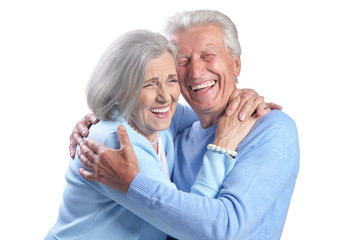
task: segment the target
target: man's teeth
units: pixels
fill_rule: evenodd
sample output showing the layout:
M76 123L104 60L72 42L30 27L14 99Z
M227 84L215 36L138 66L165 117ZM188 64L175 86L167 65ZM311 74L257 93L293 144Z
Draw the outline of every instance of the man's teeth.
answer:
M215 81L209 81L205 82L199 85L191 86L191 88L193 91L204 88L212 86L215 84Z
M165 107L167 108L159 108L151 109L151 112L158 113L164 113L168 111L169 111L169 107Z

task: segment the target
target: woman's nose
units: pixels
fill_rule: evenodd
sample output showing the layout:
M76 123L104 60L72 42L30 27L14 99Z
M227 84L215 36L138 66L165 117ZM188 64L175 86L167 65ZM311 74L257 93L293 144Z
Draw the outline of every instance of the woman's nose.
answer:
M157 92L157 96L156 100L159 102L160 102L164 103L169 101L170 95L168 89L168 88L163 85L159 85L161 86L158 86Z

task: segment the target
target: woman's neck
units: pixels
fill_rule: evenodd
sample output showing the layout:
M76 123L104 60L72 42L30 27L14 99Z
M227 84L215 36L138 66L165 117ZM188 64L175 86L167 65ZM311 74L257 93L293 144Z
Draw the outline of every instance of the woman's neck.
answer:
M138 133L145 137L151 144L157 153L158 153L158 142L160 137L160 133L161 132L157 131L147 134L143 133L145 132L140 131L138 127L133 123L130 121L127 123Z

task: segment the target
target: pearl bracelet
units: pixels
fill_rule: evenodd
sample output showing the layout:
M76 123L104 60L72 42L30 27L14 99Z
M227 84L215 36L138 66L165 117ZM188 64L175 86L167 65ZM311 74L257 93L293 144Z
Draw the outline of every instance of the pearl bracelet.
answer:
M237 155L237 151L233 151L229 149L223 148L219 147L221 146L217 146L214 144L208 144L207 147L207 149L213 150L218 152L230 155L230 156L235 157Z

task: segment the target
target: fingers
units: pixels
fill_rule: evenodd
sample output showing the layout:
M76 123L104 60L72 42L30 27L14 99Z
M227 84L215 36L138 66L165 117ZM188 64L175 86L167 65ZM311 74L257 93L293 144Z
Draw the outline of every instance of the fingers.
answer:
M94 114L87 114L76 124L76 128L79 133L80 134L84 137L87 137L89 133L89 127L94 124L97 120L97 119Z
M80 147L80 148L77 153L79 159L84 165L86 167L94 172L97 172L98 170L98 156L93 152L84 144L83 143Z
M257 116L262 117L264 114L265 105L264 98L263 96L258 96L260 97L257 97L255 101L256 113Z
M266 107L265 105L265 108L275 109L282 110L282 106L279 105L274 103L265 103Z
M234 112L238 111L239 115L239 120L242 121L246 120L246 118L252 114L255 108L255 106L254 105L259 96L254 90L250 89L236 89L236 90L232 92L226 111L226 116L232 116Z
M78 133L83 137L87 137L89 133L89 129L91 125L98 123L96 122L100 122L99 121L94 114L87 114L77 123L75 128Z
M230 98L230 99L236 97L237 97L243 94L249 90L247 89L236 89L231 93Z
M239 113L239 120L241 121L245 121L248 116L251 116L254 111L255 107L255 99L257 98L252 95L250 97L248 93L241 95L241 100L240 105L242 108L240 112Z
M270 112L272 110L269 108L265 108L267 109L263 109L263 115L259 115L258 113L253 115L250 119L252 120L249 120L254 122L252 123L254 123L262 117Z
M240 103L241 98L240 98L244 93L248 91L248 89L235 89L231 94L229 98L229 101L225 112L226 116L230 116L234 114L238 107Z
M80 175L87 179L87 180L96 181L98 180L98 177L96 173L88 171L83 168L80 168L79 171Z
M264 115L268 114L271 110L271 108L268 108L264 109Z
M88 118L90 118L90 122L91 120L92 124L95 124L99 122L101 120L97 118L95 114L88 114Z
M71 134L69 138L70 139L69 150L71 158L74 158L75 156L76 145L80 145L80 144L83 140L82 136L79 133L76 128L75 128Z
M241 99L240 96L236 96L236 97L231 98L229 101L228 105L226 109L226 116L230 116L234 114L234 113L237 109L240 104Z
M83 141L83 137L87 137L89 133L89 127L94 124L95 124L100 121L98 120L94 114L87 114L77 123L73 131L70 136L70 139L69 150L71 158L75 158L76 146L79 145Z
M125 126L121 125L119 125L117 129L117 134L120 144L121 148L123 148L125 146L129 146L129 145L131 146L130 140L127 132Z
M97 154L101 151L100 150L103 146L103 145L97 142L90 138L86 138L84 141L84 143L89 150L92 150L87 152L87 153L91 153L92 152L96 154ZM82 145L80 144L79 144L80 146Z

